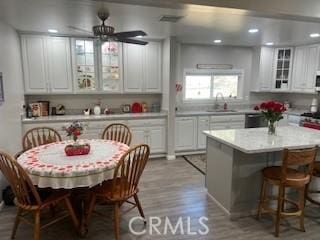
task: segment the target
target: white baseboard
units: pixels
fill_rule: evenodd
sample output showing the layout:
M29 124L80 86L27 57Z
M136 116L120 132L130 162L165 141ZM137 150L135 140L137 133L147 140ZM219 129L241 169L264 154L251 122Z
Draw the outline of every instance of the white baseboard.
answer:
M5 203L4 205L4 201L1 201L0 204L0 213L4 207Z
M174 155L168 155L166 156L167 160L171 161L176 159L176 156Z

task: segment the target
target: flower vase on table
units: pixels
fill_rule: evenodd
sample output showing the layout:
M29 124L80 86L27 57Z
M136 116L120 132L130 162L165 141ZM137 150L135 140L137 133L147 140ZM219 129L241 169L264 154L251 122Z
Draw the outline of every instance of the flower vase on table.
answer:
M267 101L269 102L264 102L259 105L261 106L257 106L253 109L258 110L260 110L264 117L268 122L268 134L271 135L275 135L276 131L276 123L282 119L283 119L283 113L287 110L284 105L284 104L279 102L273 101Z
M83 130L83 127L81 123L77 122L73 122L69 127L65 128L67 135L68 136L72 137L73 141L73 143L66 146L65 148L65 152L67 156L72 156L85 155L89 154L90 150L90 145L88 144L80 144L78 140L78 137L82 134Z

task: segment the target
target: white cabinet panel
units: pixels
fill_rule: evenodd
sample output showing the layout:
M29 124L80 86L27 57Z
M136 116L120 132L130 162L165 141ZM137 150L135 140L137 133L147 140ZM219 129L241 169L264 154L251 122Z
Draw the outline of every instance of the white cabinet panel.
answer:
M71 55L70 42L69 38L55 37L49 37L47 40L48 65L48 79L51 92L60 93L71 93L73 88L72 87L72 82L71 59Z
M175 149L176 151L187 150L193 150L197 148L197 119L196 117L180 117L176 118L176 123L175 142L176 144Z
M44 37L40 36L21 36L22 45L22 49L23 65L24 76L25 92L28 93L46 93L48 90L46 70L45 42Z
M132 135L132 139L131 144L132 146L142 144L147 144L147 139L146 135L147 136L145 128L139 127L133 127L135 128L131 128Z
M259 82L260 90L267 91L271 90L272 83L273 77L273 70L274 54L274 50L275 49L271 48L262 47L261 50L260 66L259 75Z
M209 122L210 118L209 116L205 117L199 117L198 120L198 149L205 149L206 147L206 137L203 133L203 131L210 130L210 126Z
M151 127L149 128L148 137L148 143L150 147L152 153L162 153L166 151L166 145L165 147L166 139L166 128L163 126L159 127Z
M307 58L305 65L306 63L306 78L304 88L305 86L305 91L310 92L315 92L315 87L316 71L318 70L319 62L319 46L317 45L314 46L312 46L308 47Z
M160 93L161 91L161 82L162 84L161 77L161 43L155 42L149 42L149 44L145 46L145 66L144 71L145 91L148 92L156 92Z
M292 84L291 89L294 91L302 91L303 89L304 80L306 72L305 59L306 61L306 47L296 47L295 52L293 67L293 71Z
M143 88L143 54L143 46L131 44L124 44L124 88L125 92L142 92Z
M161 42L149 42L149 44L145 46L129 44L124 44L123 46L124 84L124 92L135 93L150 92L157 93L161 93L162 80L161 76L162 72L161 57L161 51L162 47Z

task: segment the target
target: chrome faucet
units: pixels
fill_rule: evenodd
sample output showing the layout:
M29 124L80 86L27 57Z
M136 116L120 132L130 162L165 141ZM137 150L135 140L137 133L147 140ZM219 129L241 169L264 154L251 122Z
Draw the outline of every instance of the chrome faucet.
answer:
M227 107L227 102L226 102L224 97L222 93L220 92L219 91L216 95L214 107L214 109L219 109L219 105L220 106L218 102L218 97L220 96L222 99L224 103L224 107L223 107L226 111Z

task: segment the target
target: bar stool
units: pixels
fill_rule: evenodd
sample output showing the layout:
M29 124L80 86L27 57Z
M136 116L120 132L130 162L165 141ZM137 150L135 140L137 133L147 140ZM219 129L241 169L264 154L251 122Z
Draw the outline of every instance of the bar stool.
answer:
M320 194L320 190L311 190L308 188L306 192L306 199L312 203L320 206L320 201L318 200L313 199L310 195L311 194ZM316 162L314 165L313 175L311 176L315 177L320 178L320 162Z
M285 149L283 152L283 159L282 166L275 166L267 167L262 170L263 180L261 191L260 200L257 216L260 220L262 213L269 213L275 216L275 236L278 237L279 235L280 222L282 218L295 216L300 218L300 227L301 231L305 231L304 224L305 191L308 184L309 184L313 171L314 163L317 152L317 147L299 150L291 150ZM293 201L286 198L285 190L288 188L293 188L298 190L299 194L299 198L298 202ZM268 185L277 186L278 188L278 195L274 197L267 197ZM271 200L277 200L277 205L276 210L266 205ZM289 210L284 207L287 202L295 208Z

